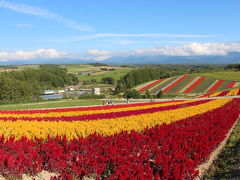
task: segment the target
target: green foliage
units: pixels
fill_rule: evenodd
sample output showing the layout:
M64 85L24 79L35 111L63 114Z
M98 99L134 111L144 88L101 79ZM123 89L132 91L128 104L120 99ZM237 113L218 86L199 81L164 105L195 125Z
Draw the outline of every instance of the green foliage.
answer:
M151 98L151 95L148 89L145 93L144 98L148 99Z
M61 65L55 64L43 64L38 67L42 68L57 68Z
M38 70L30 69L31 70L16 71L4 72L0 73L0 99L1 103L8 102L20 102L34 100L38 98L44 88L45 89L63 87L66 85L74 85L78 83L78 79L72 74L67 74L66 69L54 68L42 68Z
M145 68L141 69L133 70L119 80L115 90L116 95L117 94L133 87L139 84L152 80L157 79L170 77L170 76L166 71L162 70L159 68Z
M230 64L226 66L225 69L235 69L239 71L240 71L240 64Z
M107 64L101 63L91 63L88 65L99 66L109 66Z
M163 97L163 93L161 89L157 94L156 97L157 98L162 98Z
M18 69L18 67L14 65L0 65L0 69Z
M141 98L141 96L139 92L135 90L129 90L127 91L123 94L123 96L124 98L131 99L131 98L136 99Z
M104 77L101 79L101 83L104 84L113 84L111 85L115 84L115 79L112 77Z

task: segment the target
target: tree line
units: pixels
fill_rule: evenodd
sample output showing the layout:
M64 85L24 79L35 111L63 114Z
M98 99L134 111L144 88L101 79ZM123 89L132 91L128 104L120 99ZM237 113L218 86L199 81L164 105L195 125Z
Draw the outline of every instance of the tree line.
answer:
M225 68L227 71L228 69L240 71L240 64L228 64Z
M168 72L159 68L140 68L142 69L133 70L124 76L119 80L115 89L115 93L117 94L133 87L139 84L153 80L163 78L167 78L171 76L171 73Z
M41 68L37 70L28 70L16 71L4 72L0 73L0 103L9 102L23 102L32 100L37 99L44 89L57 88L63 87L67 85L76 85L79 81L76 76L72 74L68 74L66 69L56 68Z
M136 66L139 69L132 70L118 81L115 89L115 93L117 94L125 91L132 88L137 85L153 80L161 79L162 78L166 78L179 75L186 74L198 73L209 72L213 72L225 70L223 65L187 65L181 64L183 65L148 65L148 67ZM235 65L233 66L236 68L239 66Z

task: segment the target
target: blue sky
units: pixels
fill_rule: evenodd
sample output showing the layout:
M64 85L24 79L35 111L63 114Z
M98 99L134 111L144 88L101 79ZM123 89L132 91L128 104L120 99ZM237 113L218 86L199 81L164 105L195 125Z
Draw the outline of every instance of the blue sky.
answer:
M0 20L1 24L0 33L0 60L4 61L14 59L63 58L61 57L73 58L102 60L114 56L121 56L149 54L176 55L224 55L231 51L240 51L240 25L239 21L240 13L240 0L203 0L199 1L187 0L170 0L166 1L160 0L123 0L119 1L107 0L87 0L89 1L78 0L0 0Z

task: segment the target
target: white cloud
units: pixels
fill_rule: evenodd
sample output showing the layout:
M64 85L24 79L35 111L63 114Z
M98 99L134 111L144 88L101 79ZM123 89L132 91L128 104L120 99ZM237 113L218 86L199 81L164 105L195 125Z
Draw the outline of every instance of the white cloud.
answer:
M115 44L127 45L132 44L186 44L191 42L187 41L138 41L124 40L120 40L118 41L114 41Z
M137 49L132 51L112 51L92 49L79 54L75 54L63 52L58 51L54 49L39 49L32 51L27 51L5 52L0 52L0 61L20 60L43 59L53 59L64 58L86 60L96 60L101 61L109 58L116 57L139 56L152 56L156 55L177 56L187 56L210 55L226 55L230 52L234 52L235 51L240 52L240 42L236 42L214 43L202 43L192 42L192 43L181 45L183 46L158 46L150 48L141 49Z
M193 43L186 44L182 46L159 46L147 49L143 49L137 50L134 52L137 54L159 55L178 56L182 56L201 55L225 55L229 53L229 52L238 51L240 52L240 42L236 42L216 43L203 43L191 42Z
M88 49L87 54L89 54L89 55L92 59L99 60L103 60L111 57L111 53L109 51L99 50L89 50Z
M154 33L136 34L126 34L108 33L97 33L99 34L95 34L86 36L82 36L74 37L74 39L79 40L86 40L99 38L114 37L118 37L116 38L123 37L154 37L167 38L176 37L193 38L199 38L212 37L216 37L213 35L193 35L175 34L168 34Z
M96 39L107 38L202 38L217 37L214 35L207 35L181 34L171 34L153 33L147 33L133 34L129 34L109 33L98 33L96 34L80 36L67 37L63 38L55 39L49 39L44 41L59 42L72 42L79 41ZM131 41L129 40L128 40L129 42Z
M20 60L24 60L39 59L53 59L65 57L66 53L57 51L58 50L52 49L38 49L34 51L25 51L7 52L0 52L0 61Z
M34 27L30 24L16 24L17 27L26 28L31 28Z
M0 0L0 7L2 7L13 10L13 11L31 15L56 21L61 23L65 25L70 28L81 31L92 31L93 29L92 27L85 25L81 25L70 19L63 17L62 16L55 13L50 12L46 9L38 8L40 7L35 7L23 4L20 4L10 3L3 0Z
M141 49L137 49L132 51L113 51L95 50L91 50L87 52L84 56L80 56L84 59L89 59L102 60L113 57L120 56L126 57L127 56L152 56L156 55L177 56L190 56L211 55L226 55L230 52L234 52L235 51L240 52L240 42L236 42L216 43L202 43L192 42L192 43L181 45L183 46L158 46L150 48Z

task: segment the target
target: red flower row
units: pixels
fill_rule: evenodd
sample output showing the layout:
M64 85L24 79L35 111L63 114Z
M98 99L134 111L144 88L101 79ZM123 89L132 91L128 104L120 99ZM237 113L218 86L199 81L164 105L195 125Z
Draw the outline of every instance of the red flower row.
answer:
M185 93L189 93L190 92L203 81L207 78L204 77L202 77L200 78L189 87L183 92Z
M73 176L79 179L85 176L91 176L95 178L120 179L193 179L198 173L195 169L197 165L203 162L222 140L239 116L240 110L240 99L235 99L221 107L168 125L163 125L148 129L141 133L133 131L129 134L126 131L112 136L104 137L94 134L85 139L83 138L76 139L69 142L64 138L49 138L45 141L40 139L30 140L23 138L19 140L0 138L0 171L2 175L6 177L13 176L18 177L23 173L34 174L44 169L51 172L60 172L60 177L65 178Z
M211 99L209 100L210 99L206 100L202 100L185 103L181 104L166 106L154 107L146 109L130 110L125 111L115 112L96 114L91 114L74 116L70 116L52 117L27 117L27 114L26 117L11 117L13 116L5 117L1 117L1 114L0 116L0 120L7 121L9 120L14 121L21 119L21 120L32 121L36 120L39 121L87 121L91 120L110 119L123 117L136 115L145 114L163 111L169 110L173 110L179 108L190 106L193 106L203 104L212 101Z
M105 106L99 106L77 107L65 108L47 109L43 109L25 110L4 110L0 111L0 114L27 114L44 113L59 112L63 112L80 111L87 111L98 110L115 109L129 107L139 107L148 105L161 104L176 102L180 102L183 100L177 100L173 101L169 101L145 103L126 104L117 105Z
M178 79L178 80L171 84L167 87L163 89L164 94L166 92L175 86L188 76L185 75L181 77Z
M151 87L164 80L165 79L159 79L161 80L157 80L149 84L138 90L138 92L143 92L145 90L150 88Z
M227 89L235 87L233 86L238 82L230 82L226 88Z
M213 92L225 81L223 80L219 80L207 91L209 92Z

